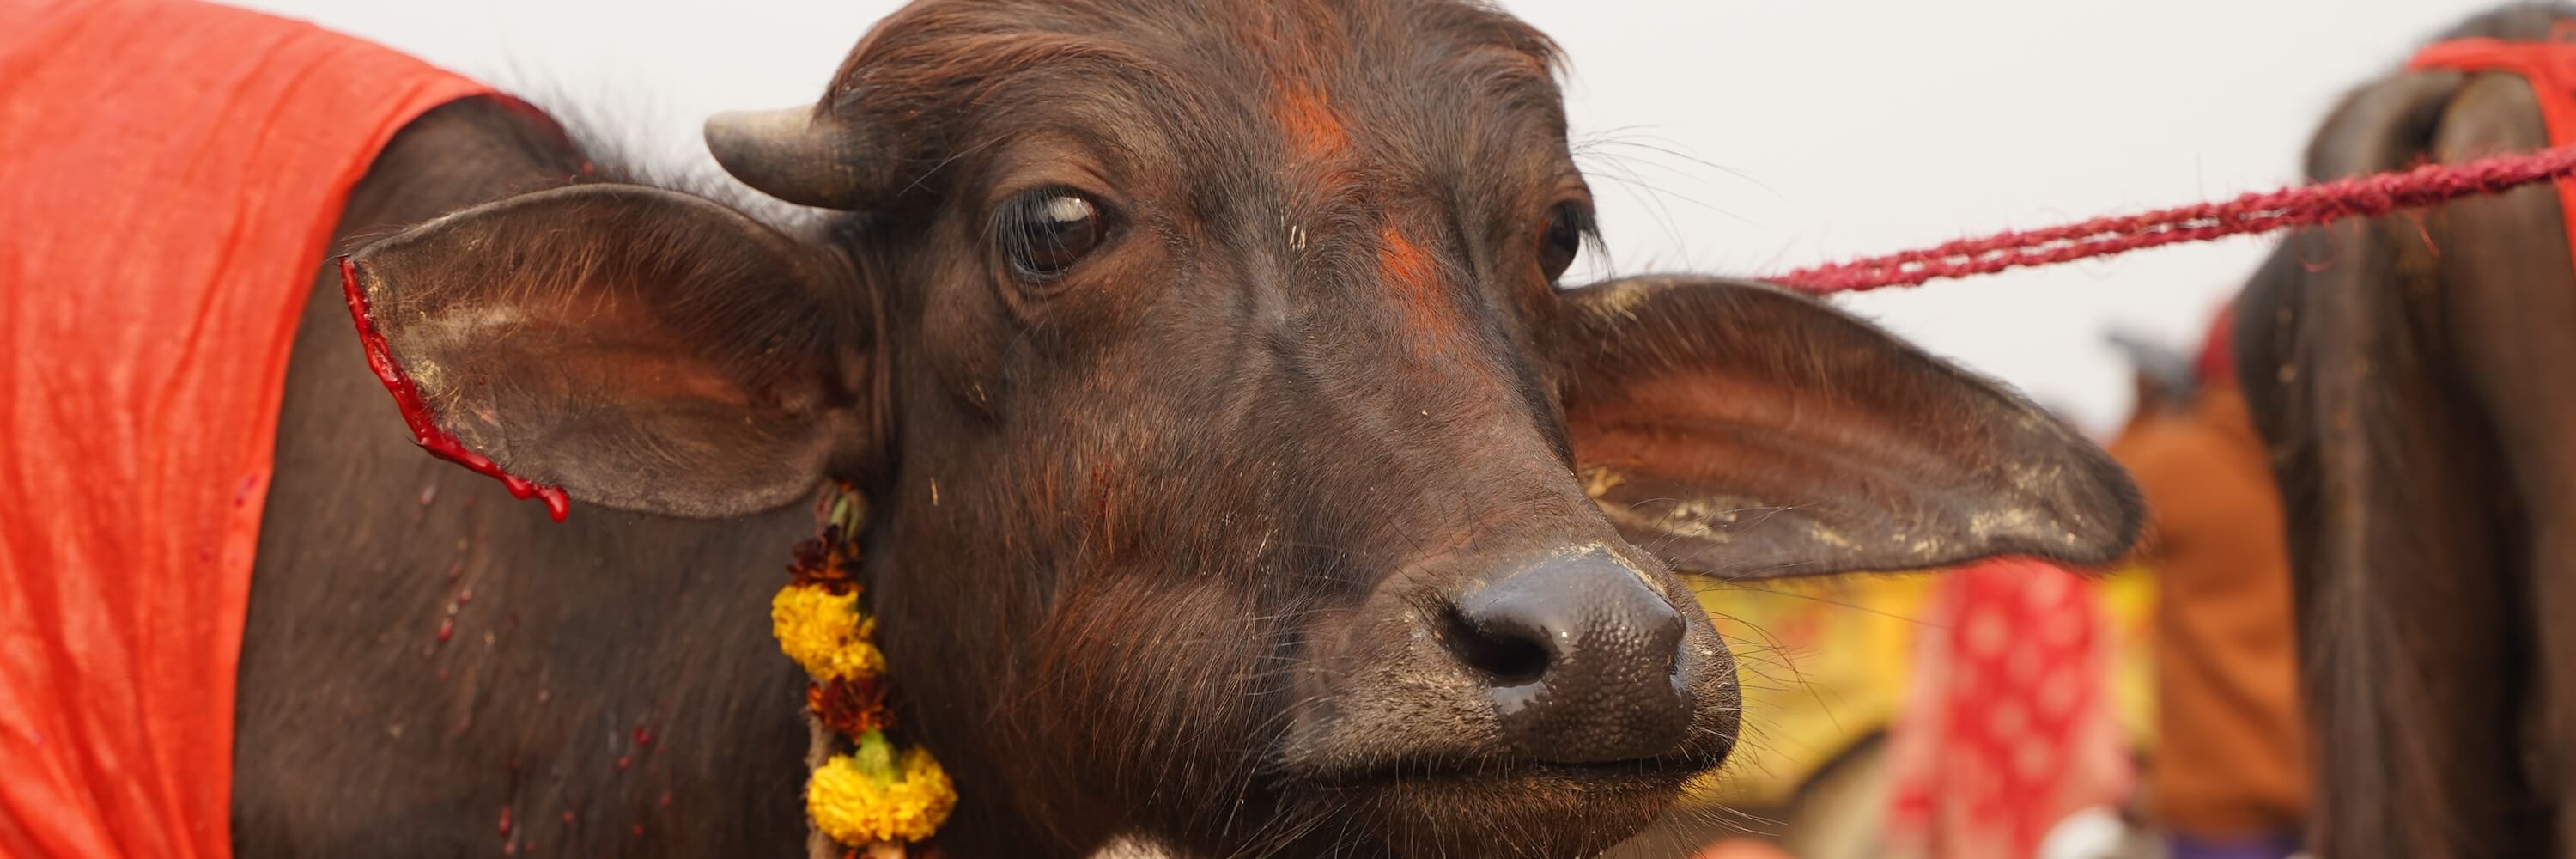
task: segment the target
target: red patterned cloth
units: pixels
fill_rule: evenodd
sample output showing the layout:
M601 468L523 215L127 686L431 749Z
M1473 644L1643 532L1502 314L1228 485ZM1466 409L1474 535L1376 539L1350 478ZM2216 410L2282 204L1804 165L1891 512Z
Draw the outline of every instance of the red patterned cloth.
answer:
M2134 782L2133 765L2107 696L2113 642L2093 583L2046 563L2022 559L2000 559L1946 573L1936 589L1919 635L1909 694L1889 738L1891 800L1885 855L1942 859L2019 859L2031 856L2054 824L2078 809L2122 803Z
M481 85L383 48L301 24L229 8L174 0L0 0L0 447L0 663L0 857L225 857L227 853L237 658L292 333L346 196L393 133L432 106L488 91Z

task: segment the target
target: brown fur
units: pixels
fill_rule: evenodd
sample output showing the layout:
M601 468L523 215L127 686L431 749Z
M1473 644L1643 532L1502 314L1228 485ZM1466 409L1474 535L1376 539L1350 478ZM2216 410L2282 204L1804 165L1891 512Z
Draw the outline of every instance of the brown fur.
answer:
M789 546L812 531L812 516L794 509L725 525L663 520L588 507L556 526L479 476L420 454L358 351L334 265L321 272L299 325L242 656L235 754L235 843L240 856L420 856L493 853L514 844L522 855L778 855L798 840L802 731L794 706L798 678L768 640L766 599ZM367 237L490 197L560 184L582 161L567 143L521 113L479 100L437 109L400 133L355 192L340 224L336 253L359 247Z
M2565 324L2576 317L2576 284L2554 188L2543 187L2294 236L2251 284L2238 307L2238 365L2284 489L2295 569L2305 692L2316 745L2315 853L2339 857L2467 857L2566 855L2576 799L2561 781L2576 757L2576 637L2544 618L2576 608L2576 546L2563 433L2576 411L2560 380L2576 358ZM2515 76L2437 71L2393 75L2357 90L2327 120L2309 152L2309 174L2320 179L2408 167L2426 159L2449 162L2548 145L2530 86ZM2479 16L2444 36L2540 41L2566 9L2522 5Z

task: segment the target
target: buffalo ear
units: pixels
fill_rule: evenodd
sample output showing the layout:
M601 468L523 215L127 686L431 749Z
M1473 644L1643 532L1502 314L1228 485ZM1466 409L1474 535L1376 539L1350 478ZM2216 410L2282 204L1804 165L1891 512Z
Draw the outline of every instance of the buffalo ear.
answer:
M1625 537L1684 571L1731 578L1928 569L2000 554L2027 555L2075 564L2103 564L2123 555L2140 531L2141 507L2125 473L2100 450L2036 406L1846 313L1775 287L1705 278L1667 277L1620 280L1564 293L1556 346L1563 376L1563 405L1576 466L1588 490Z
M577 500L635 511L698 517L736 516L782 505L810 493L834 463L857 455L871 426L859 412L865 331L852 267L834 252L799 242L705 198L637 186L596 183L522 195L443 217L370 244L350 257L352 310L370 318L395 369L411 379L436 426L515 476L562 487Z

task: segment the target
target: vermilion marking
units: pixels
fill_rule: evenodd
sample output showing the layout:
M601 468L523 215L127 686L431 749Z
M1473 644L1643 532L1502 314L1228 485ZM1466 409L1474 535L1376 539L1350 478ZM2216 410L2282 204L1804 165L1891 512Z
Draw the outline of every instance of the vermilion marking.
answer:
M1412 329L1425 333L1432 342L1445 345L1454 341L1460 324L1452 309L1442 300L1442 281L1435 262L1399 230L1391 226L1380 230L1378 260L1380 277L1402 296Z
M568 497L561 487L542 485L508 473L489 458L465 448L455 436L437 425L434 413L412 379L392 359L386 339L376 327L351 258L342 255L339 260L345 297L366 353L370 368L396 401L418 445L431 454L501 481L513 497L524 499L536 497L544 503L553 521L563 522L568 514Z
M1339 114L1320 90L1311 84L1296 83L1284 86L1277 99L1278 120L1286 135L1292 157L1300 163L1311 163L1336 157L1349 149L1350 139Z

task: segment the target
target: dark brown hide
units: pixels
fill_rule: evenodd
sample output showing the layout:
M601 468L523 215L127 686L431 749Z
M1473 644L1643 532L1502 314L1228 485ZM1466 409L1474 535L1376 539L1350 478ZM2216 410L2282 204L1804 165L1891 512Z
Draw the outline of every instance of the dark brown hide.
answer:
M781 199L864 208L795 234L666 189L562 178L580 158L560 143L509 144L509 122L415 127L369 182L349 233L462 211L349 247L377 320L447 427L519 475L564 485L579 504L565 529L395 442L400 426L321 315L299 346L279 491L260 571L244 718L246 853L333 852L372 834L374 854L489 849L521 834L576 852L776 855L797 839L793 670L764 640L763 607L816 484L848 479L872 501L866 572L906 734L937 751L964 797L939 846L951 856L1070 856L1125 836L1203 855L1584 855L1632 833L1731 748L1739 718L1732 662L1675 571L1729 575L1911 569L2007 551L2100 562L2124 551L2138 524L2129 489L2104 456L2018 398L1819 303L1754 284L1690 277L1641 278L1567 291L1555 283L1590 223L1589 194L1568 153L1552 46L1524 25L1477 5L1411 0L1336 3L933 0L897 13L865 38L812 111L715 120L708 140L735 175ZM458 586L440 576L461 555L476 592L444 647L426 640ZM648 751L619 738L646 720L668 726ZM1776 512L1728 522L1714 504ZM721 526L657 518L753 515ZM614 838L633 819L661 837Z
M769 641L767 604L792 543L812 533L812 515L795 508L726 523L687 522L584 506L560 525L487 479L420 453L356 345L335 266L322 265L297 333L245 638L238 698L233 825L237 856L286 857L493 855L515 845L517 855L787 856L800 845L803 729L795 710L801 677ZM333 253L479 200L561 185L583 161L549 124L489 102L461 102L429 113L397 136L353 194Z
M2316 745L2315 853L2339 857L2561 856L2576 818L2576 799L2561 782L2576 760L2576 630L2545 619L2576 606L2576 501L2567 478L2576 472L2563 432L2576 422L2576 399L2562 390L2565 371L2575 365L2576 286L2554 189L2542 187L2293 236L2254 279L2238 304L2237 365L2284 490L2296 582L2303 685ZM2317 180L2409 167L2427 159L2450 163L2548 145L2530 85L2512 75L2433 72L2396 74L2361 87L2330 116L2310 147L2308 171ZM2474 19L2445 36L2544 40L2566 9L2519 5Z

